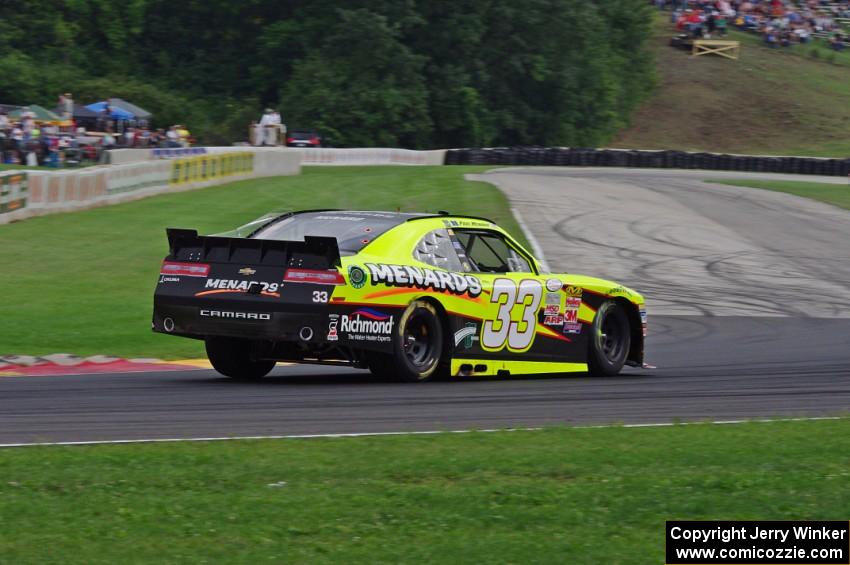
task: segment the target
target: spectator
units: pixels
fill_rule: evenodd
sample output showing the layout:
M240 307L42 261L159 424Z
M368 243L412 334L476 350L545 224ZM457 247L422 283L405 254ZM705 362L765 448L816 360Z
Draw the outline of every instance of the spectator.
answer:
M170 126L166 135L166 143L167 147L175 148L180 146L180 142L179 144L180 137L177 131L177 126L175 125Z
M134 127L128 127L124 134L124 145L128 148L133 148L136 144L136 132Z
M719 36L727 36L727 17L724 12L720 12L715 19L715 23Z

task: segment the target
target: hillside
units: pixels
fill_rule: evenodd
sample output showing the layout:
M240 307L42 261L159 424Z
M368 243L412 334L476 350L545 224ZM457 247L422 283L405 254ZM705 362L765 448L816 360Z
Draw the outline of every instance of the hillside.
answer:
M633 116L631 127L619 133L609 146L628 148L701 150L738 153L837 156L850 156L850 67L813 58L810 47L796 47L791 51L762 47L757 37L732 31L730 38L742 41L741 58L737 61L711 56L691 57L688 52L670 47L668 43L674 32L667 18L658 18L651 44L657 57L658 85L655 93ZM844 56L836 60L843 64Z

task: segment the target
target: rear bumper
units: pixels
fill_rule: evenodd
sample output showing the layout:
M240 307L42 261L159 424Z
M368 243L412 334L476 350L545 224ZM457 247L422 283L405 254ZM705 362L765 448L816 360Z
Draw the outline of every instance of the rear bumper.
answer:
M154 310L152 327L153 331L167 334L200 339L213 336L273 341L305 341L320 342L327 341L328 327L328 311L284 312L274 311L261 305L240 304L192 305L168 303L156 303Z

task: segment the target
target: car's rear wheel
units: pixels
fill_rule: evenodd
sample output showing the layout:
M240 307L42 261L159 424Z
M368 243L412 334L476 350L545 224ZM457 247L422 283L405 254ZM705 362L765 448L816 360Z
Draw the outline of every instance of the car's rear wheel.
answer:
M393 334L393 355L376 358L369 368L377 375L405 382L421 382L436 376L441 369L444 355L444 331L440 317L435 306L429 302L418 300L412 302L402 315L399 323Z
M252 356L252 341L231 338L213 337L205 340L207 356L214 369L223 375L238 380L255 380L266 376L274 367L276 362L272 360L257 360Z
M628 316L622 305L614 301L606 301L598 309L592 325L588 355L588 362L589 372L595 376L610 376L618 374L622 368L627 358L631 343L631 334Z

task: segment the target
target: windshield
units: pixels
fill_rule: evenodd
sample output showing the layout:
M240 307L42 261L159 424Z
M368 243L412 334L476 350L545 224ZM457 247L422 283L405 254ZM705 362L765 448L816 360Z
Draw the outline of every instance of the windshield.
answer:
M396 213L373 212L322 211L320 212L307 212L289 216L261 228L251 237L261 239L292 241L303 241L305 236L332 237L337 238L340 255L353 255L383 233L417 215Z

